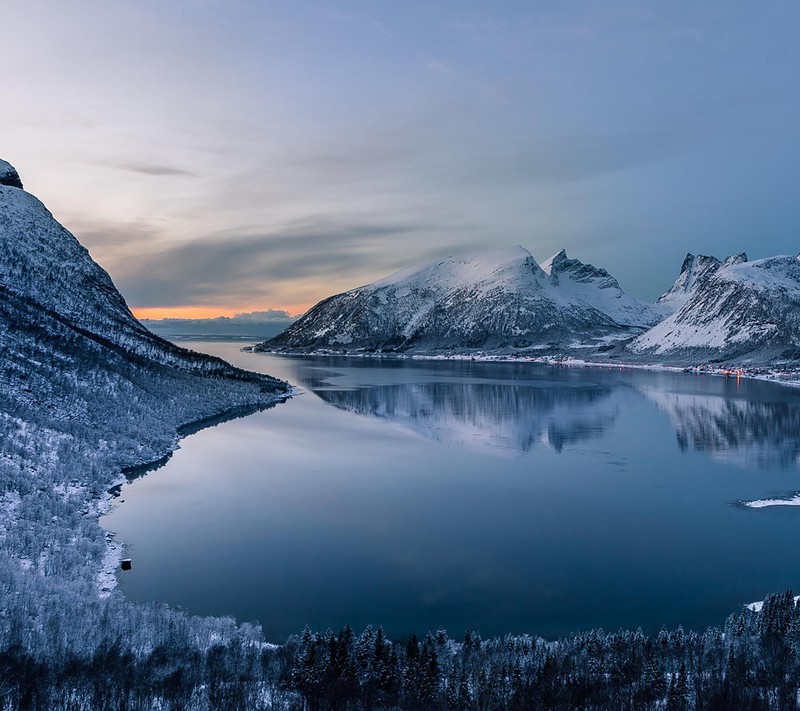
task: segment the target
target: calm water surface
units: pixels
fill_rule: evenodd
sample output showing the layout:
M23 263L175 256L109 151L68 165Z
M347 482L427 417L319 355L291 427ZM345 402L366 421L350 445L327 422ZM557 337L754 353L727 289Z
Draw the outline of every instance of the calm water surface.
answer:
M487 363L296 358L240 353L241 342L183 342L190 347L221 356L242 367L275 375L298 385L302 393L283 405L188 436L166 466L123 487L121 502L102 522L127 544L134 570L120 575L120 587L130 599L166 601L198 614L230 615L261 622L268 637L279 641L307 625L319 629L382 624L393 637L445 627L455 637L470 627L486 635L526 632L550 637L592 627L658 629L663 625L696 628L719 623L739 605L789 587L800 589L800 508L744 509L735 502L799 490L800 393L770 384L694 375Z

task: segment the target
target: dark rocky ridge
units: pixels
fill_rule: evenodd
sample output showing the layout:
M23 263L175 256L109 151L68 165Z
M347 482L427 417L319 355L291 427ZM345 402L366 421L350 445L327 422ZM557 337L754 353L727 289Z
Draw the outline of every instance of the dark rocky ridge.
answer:
M0 185L3 185L23 189L23 185L16 169L10 164L0 158Z

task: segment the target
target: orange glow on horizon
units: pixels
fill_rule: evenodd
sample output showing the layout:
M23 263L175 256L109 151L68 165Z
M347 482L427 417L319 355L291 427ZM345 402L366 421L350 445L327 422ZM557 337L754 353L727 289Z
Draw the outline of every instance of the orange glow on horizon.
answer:
M291 305L257 306L245 306L234 308L222 308L210 306L191 306L130 308L137 319L152 319L156 320L168 318L187 319L203 319L224 316L231 317L237 314L258 311L266 311L270 309L283 310L294 316L304 313L310 308L310 304L289 304Z

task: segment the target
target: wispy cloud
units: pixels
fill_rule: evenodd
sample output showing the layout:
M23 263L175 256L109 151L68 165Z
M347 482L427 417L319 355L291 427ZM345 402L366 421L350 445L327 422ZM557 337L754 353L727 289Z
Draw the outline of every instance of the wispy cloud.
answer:
M138 173L153 176L179 176L196 177L195 173L178 167L160 164L136 162L121 162L117 163L106 163L107 167L129 172Z
M447 63L436 59L431 59L425 64L426 68L437 73L448 76L454 75L455 71L453 67Z
M351 282L355 265L360 264L380 274L403 265L403 260L398 255L398 243L411 235L430 228L421 224L386 224L336 225L320 220L291 225L281 231L259 234L218 234L127 259L116 266L114 273L129 301L138 308L199 303L228 304L262 302L298 303L315 301L328 294L326 283L343 283L349 288L358 285Z

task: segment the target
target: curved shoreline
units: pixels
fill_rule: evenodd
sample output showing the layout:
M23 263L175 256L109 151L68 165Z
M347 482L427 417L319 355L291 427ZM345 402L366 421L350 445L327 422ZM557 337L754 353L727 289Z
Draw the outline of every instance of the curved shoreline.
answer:
M148 461L123 467L114 482L99 499L95 500L93 515L99 520L111 510L124 485L159 469L166 465L180 446L180 441L184 438L208 428L273 408L287 401L297 394L297 389L293 386L289 385L284 395L272 395L267 402L246 404L228 408L218 413L191 421L177 427L170 449L162 456ZM115 540L116 532L103 529L106 534L106 552L96 579L99 597L108 597L118 586L118 573L126 544Z

